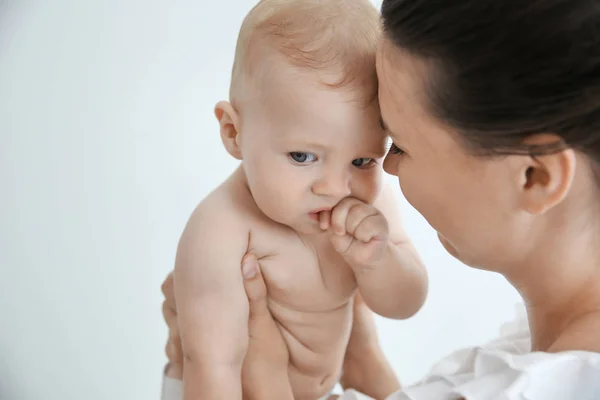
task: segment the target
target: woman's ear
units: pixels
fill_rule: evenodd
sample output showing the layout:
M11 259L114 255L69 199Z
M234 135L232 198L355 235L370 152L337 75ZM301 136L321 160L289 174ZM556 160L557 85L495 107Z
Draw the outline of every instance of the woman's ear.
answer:
M561 202L566 196L570 188L574 178L576 165L576 159L574 150L570 149L563 149L550 154L530 157L528 162L523 167L522 173L523 209L532 214L540 214L547 211ZM561 139L553 135L539 135L532 140L530 144L551 144Z
M242 156L239 144L239 138L238 123L239 121L238 114L231 104L225 101L222 101L216 104L214 111L216 117L219 122L221 139L227 151L234 157L239 160L241 160Z

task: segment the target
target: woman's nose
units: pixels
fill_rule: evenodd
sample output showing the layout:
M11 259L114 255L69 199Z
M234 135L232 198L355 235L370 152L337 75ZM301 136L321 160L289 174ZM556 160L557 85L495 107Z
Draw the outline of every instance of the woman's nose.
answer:
M383 168L386 173L392 175L397 176L397 161L393 155L387 154L384 160L383 167Z

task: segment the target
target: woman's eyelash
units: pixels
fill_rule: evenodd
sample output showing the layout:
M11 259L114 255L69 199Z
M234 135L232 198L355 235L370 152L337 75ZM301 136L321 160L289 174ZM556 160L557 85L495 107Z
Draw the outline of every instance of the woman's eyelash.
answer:
M393 143L392 142L389 151L392 154L403 154L404 152L403 150L398 147Z

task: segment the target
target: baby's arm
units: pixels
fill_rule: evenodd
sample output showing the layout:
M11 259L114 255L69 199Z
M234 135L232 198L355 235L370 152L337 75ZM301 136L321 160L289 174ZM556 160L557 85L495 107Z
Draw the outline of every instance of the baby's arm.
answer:
M377 264L356 273L359 289L367 305L377 314L390 318L403 319L411 317L421 308L425 301L428 289L428 277L422 261L410 239L406 234L402 226L401 216L397 205L398 201L395 197L390 187L385 187L374 205L387 219L389 231L389 241L383 257Z
M248 228L243 225L236 213L216 213L205 208L198 208L192 216L179 242L174 277L175 292L184 359L184 400L242 399L241 371L248 344L248 301L244 290L240 267L240 263L248 247Z

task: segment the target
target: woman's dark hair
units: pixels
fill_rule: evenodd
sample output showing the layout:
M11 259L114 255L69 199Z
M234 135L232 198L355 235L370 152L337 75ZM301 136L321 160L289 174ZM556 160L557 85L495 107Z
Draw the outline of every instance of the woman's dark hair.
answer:
M485 154L540 154L568 147L578 149L600 164L600 0L383 0L382 17L387 37L397 46L429 63L434 75L427 82L431 112L457 130L466 143ZM554 133L563 139L556 146L534 147L524 144L524 138L537 133Z

